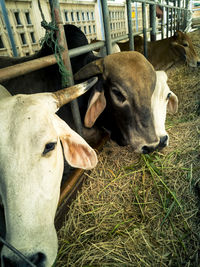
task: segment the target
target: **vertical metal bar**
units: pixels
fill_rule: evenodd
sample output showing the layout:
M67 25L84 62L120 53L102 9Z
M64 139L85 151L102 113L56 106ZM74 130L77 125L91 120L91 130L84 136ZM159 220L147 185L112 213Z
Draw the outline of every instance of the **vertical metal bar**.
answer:
M171 25L170 32L170 36L174 35L173 34L173 10L172 7L170 10L171 18L170 22L171 20L170 25Z
M150 36L151 40L152 41L156 41L156 6L155 4L153 5L148 6L151 8L149 8L150 14L150 27L152 28Z
M176 30L177 19L176 14L177 13L176 8L175 8L174 9L174 34ZM174 6L176 7L177 3L177 2L178 1L174 0Z
M146 23L146 4L144 3L142 3L142 15L143 29L144 45L144 55L147 59L148 58L147 47L147 38Z
M188 15L189 0L186 0L185 5L185 9L186 9L184 13L184 30L185 30L188 24L188 18L189 20Z
M132 13L131 4L131 0L126 0L127 8L128 25L129 39L129 47L130 51L133 51L134 49L133 34L132 19Z
M0 2L3 16L6 27L8 34L12 49L14 57L17 57L18 55L15 43L13 36L11 27L7 12L7 10L5 4L5 0L1 0Z
M104 26L103 26L102 11L101 4L100 0L97 0L98 8L99 15L100 19L100 24L101 34L102 40L105 40Z
M69 86L73 85L74 83L71 65L70 59L68 53L68 48L65 35L62 19L60 11L60 7L58 1L59 0L49 0L50 6L51 7L52 19L55 18L55 21L58 28L57 36L58 38L59 45L63 47L64 49L63 53L62 51L64 64L69 72ZM70 102L72 113L73 118L77 132L81 135L82 135L82 126L79 109L78 103L76 99Z
M107 1L105 0L101 0L102 9L103 17L104 26L105 38L106 44L107 54L111 54L112 52L111 34L110 27L109 12L108 10Z
M180 28L180 9L178 9L177 14L177 30L181 29ZM178 7L180 7L180 0L178 0Z
M165 7L163 7L163 16L161 20L161 39L165 38L164 37L164 27L165 29L164 22L164 17L165 11Z
M167 39L169 36L169 7L167 7L167 30L166 28L167 34ZM167 5L169 5L169 0L166 1Z

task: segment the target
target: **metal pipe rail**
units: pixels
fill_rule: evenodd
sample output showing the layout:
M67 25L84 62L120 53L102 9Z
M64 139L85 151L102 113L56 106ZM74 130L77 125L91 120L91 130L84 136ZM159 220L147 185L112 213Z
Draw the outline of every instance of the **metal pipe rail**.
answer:
M162 7L170 8L180 10L187 10L186 8L173 6L166 4L164 4L157 2L146 0L138 0L134 1L132 0L132 3L135 2L143 3L153 5L158 5Z

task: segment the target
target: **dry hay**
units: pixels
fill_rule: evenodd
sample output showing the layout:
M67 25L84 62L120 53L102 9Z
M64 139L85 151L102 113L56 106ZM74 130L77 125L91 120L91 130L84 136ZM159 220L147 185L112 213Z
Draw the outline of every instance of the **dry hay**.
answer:
M71 205L65 225L59 232L59 251L56 266L147 266L200 266L200 218L199 214L200 196L199 184L200 138L200 95L199 70L191 70L184 66L179 66L168 74L170 87L177 95L179 99L179 113L175 116L168 116L166 126L170 136L170 145L161 152L156 152L151 155L136 155L130 147L120 147L109 141L98 156L99 160L98 166L90 173L88 173L81 190ZM200 33L192 35L199 41Z

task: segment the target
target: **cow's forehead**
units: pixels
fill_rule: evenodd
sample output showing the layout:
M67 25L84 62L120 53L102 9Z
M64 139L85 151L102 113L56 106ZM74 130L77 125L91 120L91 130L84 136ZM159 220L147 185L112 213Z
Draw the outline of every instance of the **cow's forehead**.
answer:
M122 86L125 85L128 90L133 92L137 92L142 95L148 93L151 95L155 86L156 76L155 72L151 64L147 61L143 55L137 52L133 51L127 52L122 52L114 54L107 56L104 61L105 67L105 74L111 82L115 81Z
M8 139L14 143L21 141L26 138L34 139L36 135L41 137L44 136L44 132L47 136L52 132L48 129L54 124L49 123L52 118L51 118L54 114L51 107L51 103L50 99L46 99L50 101L43 101L43 99L30 95L18 95L6 98L0 101L0 117L1 123L0 127L2 134L0 138L0 143L4 142L8 142Z

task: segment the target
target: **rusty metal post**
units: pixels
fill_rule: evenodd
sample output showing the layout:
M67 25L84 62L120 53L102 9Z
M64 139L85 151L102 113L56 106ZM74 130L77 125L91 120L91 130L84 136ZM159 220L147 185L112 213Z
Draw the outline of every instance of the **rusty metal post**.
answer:
M65 35L63 24L60 11L60 7L58 1L56 0L49 0L50 5L51 9L52 19L55 18L55 22L58 28L57 35L59 45L64 48L64 51L62 52L62 56L64 64L69 73L69 79L68 77L69 82L68 86L74 85L74 83L71 65L70 59L68 53L68 48ZM70 102L70 103L72 111L72 114L77 132L81 135L82 135L82 126L79 109L78 103L76 99Z

